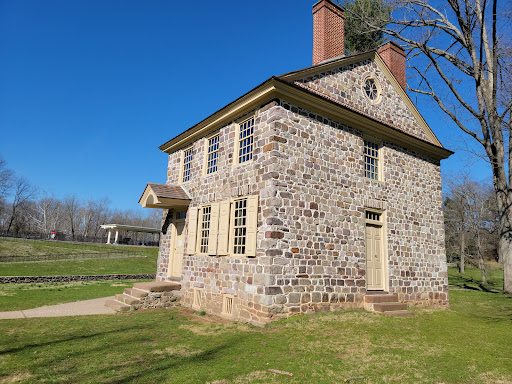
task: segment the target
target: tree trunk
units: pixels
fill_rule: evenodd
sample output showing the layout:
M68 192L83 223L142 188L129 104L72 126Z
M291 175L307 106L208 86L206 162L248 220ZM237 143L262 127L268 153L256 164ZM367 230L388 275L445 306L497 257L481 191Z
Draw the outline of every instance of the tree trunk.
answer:
M7 233L10 233L11 228L14 222L16 214L16 207L13 205L10 219L7 230Z
M512 294L512 238L508 232L502 230L500 235L499 244L499 253L503 261L504 273L504 293Z
M465 234L463 230L461 231L460 248L460 263L459 270L460 274L465 274L464 266L465 260L464 254L465 252Z
M477 250L479 266L481 273L482 285L487 285L487 281L485 273L485 266L483 256L481 249L481 243L480 236L478 230L477 231L476 235L477 245Z
M504 282L503 291L507 294L512 294L512 211L512 192L505 183L501 182L505 177L500 178L494 177L495 190L497 191L498 215L499 219L498 224L499 235L498 250L499 259L502 260L504 271Z

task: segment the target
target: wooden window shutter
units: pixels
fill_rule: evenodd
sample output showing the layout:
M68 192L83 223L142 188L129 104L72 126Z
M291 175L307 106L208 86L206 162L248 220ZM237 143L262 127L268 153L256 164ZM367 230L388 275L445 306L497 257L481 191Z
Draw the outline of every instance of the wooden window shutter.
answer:
M210 227L209 231L208 250L208 255L217 255L217 240L219 223L219 219L220 203L212 203L211 206Z
M228 245L230 222L230 200L220 202L219 215L218 235L217 254L220 255L228 255Z
M194 207L195 208L190 208L190 213L188 225L187 252L189 254L195 254L196 250L197 227L198 215L198 209Z
M258 207L258 195L252 195L247 197L247 218L246 241L246 250L245 255L251 257L256 256L257 236Z

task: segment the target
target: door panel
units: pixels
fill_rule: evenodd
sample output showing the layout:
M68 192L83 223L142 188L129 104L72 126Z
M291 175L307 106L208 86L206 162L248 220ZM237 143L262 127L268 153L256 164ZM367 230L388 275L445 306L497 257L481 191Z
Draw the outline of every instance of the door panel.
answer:
M184 228L185 222L178 222L174 223L175 229L175 233L173 242L171 250L171 254L169 264L169 269L168 273L169 277L174 277L181 278L184 250Z
M367 278L367 288L370 290L384 290L384 284L385 280L384 273L384 255L382 243L382 227L370 225L366 225L366 242L365 246L366 250Z

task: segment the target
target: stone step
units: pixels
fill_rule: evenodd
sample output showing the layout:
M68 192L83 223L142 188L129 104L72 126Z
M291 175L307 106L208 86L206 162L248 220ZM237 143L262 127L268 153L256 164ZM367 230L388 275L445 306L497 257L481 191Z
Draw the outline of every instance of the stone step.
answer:
M133 288L127 288L124 290L124 294L129 295L138 299L141 299L147 296L149 292L150 291Z
M390 311L382 312L383 315L391 317L410 317L414 316L413 312L408 310L398 310L396 311Z
M105 306L109 307L110 308L119 312L125 312L131 309L130 305L120 302L114 299L110 299L105 302Z
M368 295L368 294L364 296L364 302L367 303L377 303L394 302L398 302L398 294L374 294Z
M167 292L171 291L180 290L181 288L181 284L174 282L144 282L140 283L136 283L134 284L134 288L147 291L154 292Z
M373 306L373 310L377 312L384 312L395 311L406 310L407 308L407 304L403 303L395 302L383 302L379 303L374 303Z
M134 297L130 295L124 294L117 294L115 297L117 301L130 305L137 304L141 301L139 299Z

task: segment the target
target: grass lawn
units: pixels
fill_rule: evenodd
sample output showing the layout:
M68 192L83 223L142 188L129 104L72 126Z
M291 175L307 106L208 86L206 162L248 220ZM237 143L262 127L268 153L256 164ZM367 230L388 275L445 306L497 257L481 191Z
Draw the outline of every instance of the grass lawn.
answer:
M21 263L0 263L0 276L42 276L65 275L87 275L110 274L126 274L149 273L155 273L157 266L157 254L151 256L141 257L117 258L82 260L56 261Z
M128 251L143 254L151 253L154 248L158 251L156 247L119 246L103 244L91 243L66 242L62 241L51 241L33 240L13 238L0 238L0 256L30 256L37 255L60 254L96 253L105 252L116 252L125 253Z
M76 318L45 318L0 321L0 383L100 383L243 383L343 383L346 377L365 376L352 383L512 383L512 298L500 294L470 290L451 290L450 295L451 311L416 310L416 316L411 318L390 318L362 311L351 311L299 316L273 323L262 329L240 324L230 324L209 316L199 316L186 309L135 312L111 316L91 316ZM270 373L268 368L293 372L293 377Z
M29 309L47 305L51 305L82 300L92 299L114 295L120 293L127 287L131 287L135 282L148 280L118 280L114 281L95 281L73 282L34 284L0 284L0 311L8 311Z
M31 256L52 254L57 255L69 254L71 258L81 253L87 253L89 257L94 257L94 253L117 252L121 255L139 255L144 257L110 258L94 259L16 263L0 263L0 276L33 276L56 275L81 275L116 274L155 273L158 254L158 248L154 247L117 246L102 244L78 243L0 238L0 256Z
M465 268L465 274L461 275L457 267L448 267L449 284L453 287L490 292L501 292L503 289L503 283L504 279L502 266L496 263L491 263L486 265L486 276L488 283L487 285L482 285L481 276L481 271L477 268Z

